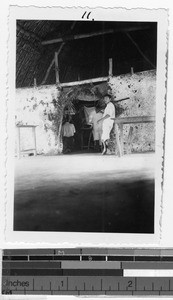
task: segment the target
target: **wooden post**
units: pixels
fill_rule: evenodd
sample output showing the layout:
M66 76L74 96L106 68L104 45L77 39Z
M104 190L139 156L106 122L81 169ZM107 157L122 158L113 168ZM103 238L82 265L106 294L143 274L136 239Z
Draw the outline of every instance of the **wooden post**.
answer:
M65 44L66 43L62 43L59 48L57 54L59 55L61 51Z
M36 126L32 127L32 131L34 142L34 155L36 156L37 155L36 144L36 129L35 131L36 127L34 127Z
M34 87L37 87L36 77L35 79L34 77Z
M58 62L58 52L55 52L55 72L56 80L56 84L59 84L59 75Z
M111 58L109 58L109 76L112 77L113 75L113 59Z
M135 74L134 73L134 69L135 68L131 67L131 75Z
M51 69L55 61L55 58L53 58L48 68L45 76L41 84L44 85L49 75Z
M121 144L119 138L119 133L118 126L115 122L114 126L116 137L116 141L118 149L119 154L120 158L123 154L122 153Z
M48 77L52 67L54 65L55 61L55 55L51 62L48 68L45 76L41 84L43 85L43 83L44 85ZM57 57L59 55L61 51L65 44L66 43L62 43L59 48L57 52Z
M127 153L130 154L131 152L131 145L133 133L133 128L134 127L130 126L128 137L127 142Z
M80 81L80 74L78 72L78 81Z
M62 110L62 115L60 119L58 131L57 140L58 146L58 150L59 152L61 141L61 137L62 131L61 133L62 129L62 125L63 117L63 112Z
M124 147L123 134L123 123L121 124L119 124L120 138L121 151L121 155L124 155Z

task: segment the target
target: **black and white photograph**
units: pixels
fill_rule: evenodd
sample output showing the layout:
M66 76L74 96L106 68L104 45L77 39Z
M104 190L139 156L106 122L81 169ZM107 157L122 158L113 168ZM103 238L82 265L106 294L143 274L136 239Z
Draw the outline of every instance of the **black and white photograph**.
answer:
M122 10L122 14L117 10L110 12L102 10L99 19L96 10L82 9L76 16L77 10L70 14L70 8L67 17L61 15L61 10L50 17L40 16L42 14L21 13L16 16L11 35L15 48L8 50L13 53L10 59L14 61L13 80L15 99L13 116L14 138L14 194L12 202L13 217L12 224L14 232L89 233L104 233L146 235L153 236L159 228L160 208L162 196L161 186L163 168L165 96L166 68L166 18L160 30L159 12L151 13L135 10L130 12Z

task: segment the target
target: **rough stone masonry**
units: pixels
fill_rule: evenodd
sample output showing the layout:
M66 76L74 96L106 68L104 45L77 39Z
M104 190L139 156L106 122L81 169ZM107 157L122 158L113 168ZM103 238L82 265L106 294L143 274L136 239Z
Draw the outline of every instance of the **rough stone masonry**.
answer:
M37 87L16 89L16 109L15 116L16 124L21 124L38 125L36 130L37 144L37 150L38 154L45 154L50 155L60 153L57 144L57 132L53 120L56 115L56 109L53 103L54 99L58 99L58 92L55 85L51 85L49 86L43 86ZM119 117L132 116L155 116L156 94L156 71L154 70L131 74L127 74L110 78L109 84L115 101L123 98L130 97L126 101L119 102L122 107L122 113ZM133 127L133 131L131 141L131 146L132 152L140 152L155 151L155 124L136 124L124 125L124 130L123 134L124 138L124 144L125 152L130 127ZM31 147L32 139L30 131L24 128L25 132L21 133L21 144L22 148L26 148ZM112 131L110 146L110 153L114 153L116 149L114 134Z

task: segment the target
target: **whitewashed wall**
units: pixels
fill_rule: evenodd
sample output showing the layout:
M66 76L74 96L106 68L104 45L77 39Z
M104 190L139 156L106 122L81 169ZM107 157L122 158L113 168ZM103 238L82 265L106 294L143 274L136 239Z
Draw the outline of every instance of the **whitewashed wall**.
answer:
M133 116L155 116L156 96L156 70L152 70L131 75L131 74L122 75L117 77L110 78L110 86L115 101L124 98L129 97L129 99L121 102L119 102L124 110L120 117ZM136 124L124 125L124 133L123 131L124 139L124 147L126 151L127 139L128 135L130 126L134 127L133 128L132 143L132 152L140 152L151 151L155 150L155 123L148 123L143 124Z
M59 151L57 143L57 134L55 126L53 121L49 120L49 115L53 114L54 115L56 114L56 110L54 105L53 100L58 98L59 93L55 85L50 86L46 86L33 88L24 88L16 90L16 124L29 125L37 125L36 129L37 151L40 154L57 154ZM21 148L26 149L31 148L33 144L33 140L29 129L21 129Z
M16 123L21 124L38 125L36 129L37 145L37 150L39 154L58 154L61 150L58 145L57 136L57 129L53 120L48 120L51 113L56 119L56 109L53 103L53 99L58 99L59 93L55 85L47 86L28 88L16 89ZM156 101L155 97L156 89L156 71L144 71L146 72L137 73L133 75L128 74L110 78L109 84L115 101L127 97L130 99L120 102L123 109L122 117L127 116L142 116L146 115L151 116L155 116L155 107ZM133 152L138 152L153 151L155 147L155 131L154 124L134 124L133 126L132 149ZM31 148L32 138L30 130L22 130L21 143L23 148ZM126 146L130 125L126 125L124 128L124 145L126 151ZM110 145L113 152L116 149L112 139Z

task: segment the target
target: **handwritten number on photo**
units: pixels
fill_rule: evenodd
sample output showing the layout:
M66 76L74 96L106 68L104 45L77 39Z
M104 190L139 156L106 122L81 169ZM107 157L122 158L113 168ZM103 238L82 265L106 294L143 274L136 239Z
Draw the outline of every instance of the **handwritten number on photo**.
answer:
M82 16L82 18L83 20L86 14L86 17L88 20L91 13L90 11L88 14L86 10ZM93 19L92 19L93 21L95 20Z

